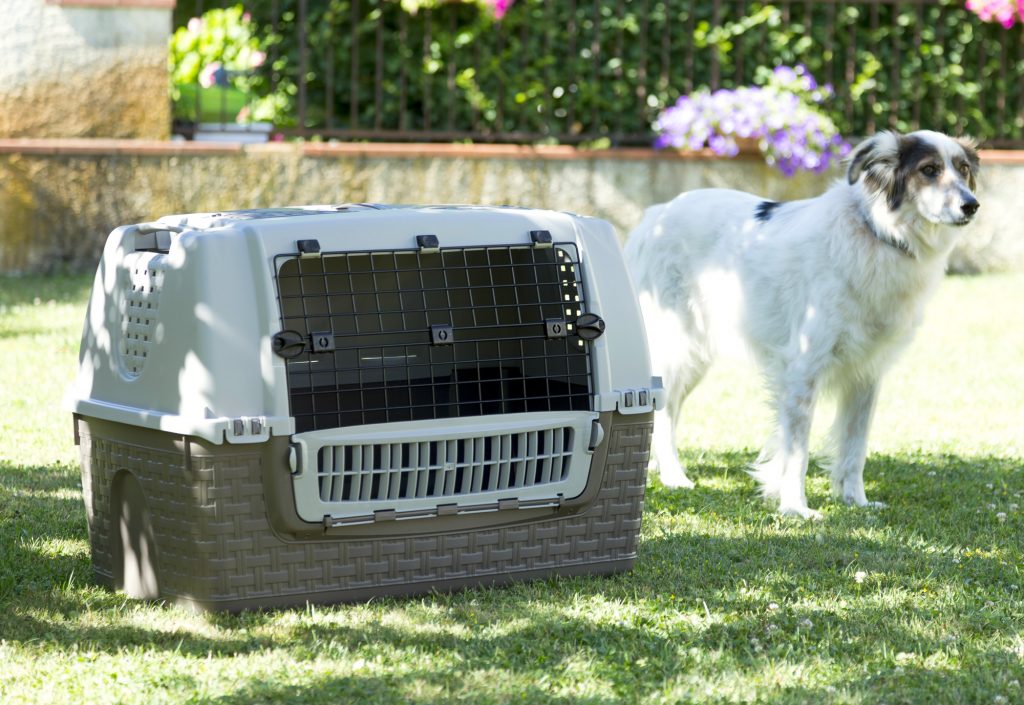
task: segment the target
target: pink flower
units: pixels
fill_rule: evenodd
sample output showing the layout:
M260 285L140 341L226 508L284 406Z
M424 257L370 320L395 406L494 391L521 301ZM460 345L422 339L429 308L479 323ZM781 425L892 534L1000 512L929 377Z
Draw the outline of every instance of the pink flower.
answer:
M198 17L192 17L187 24L187 28L190 33L196 34L200 33L203 27L203 20Z
M499 20L502 19L515 0L486 0L487 4L490 4L493 10L495 18Z
M966 7L980 17L985 22L996 21L1008 30L1018 19L1024 23L1024 0L967 0Z
M222 66L220 62L212 62L204 67L200 72L198 78L200 85L204 88L208 88L212 87L218 83L218 75L222 70Z
M267 53L257 50L251 52L250 57L250 68L256 68L260 66L265 62Z

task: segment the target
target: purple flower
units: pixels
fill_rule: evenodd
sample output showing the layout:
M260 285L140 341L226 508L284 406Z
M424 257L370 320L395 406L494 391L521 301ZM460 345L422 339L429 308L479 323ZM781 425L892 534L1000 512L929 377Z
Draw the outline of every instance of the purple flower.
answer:
M654 125L658 135L655 146L697 149L706 145L715 153L722 156L733 156L740 152L735 138L757 138L766 162L788 176L799 170L824 171L832 161L849 153L850 148L830 119L815 108L832 90L830 85L821 89L805 66L799 65L794 68L782 66L776 68L767 86L714 91L700 90L681 98L660 115Z
M774 77L785 83L790 83L796 81L798 77L796 69L786 66L777 66L773 72Z

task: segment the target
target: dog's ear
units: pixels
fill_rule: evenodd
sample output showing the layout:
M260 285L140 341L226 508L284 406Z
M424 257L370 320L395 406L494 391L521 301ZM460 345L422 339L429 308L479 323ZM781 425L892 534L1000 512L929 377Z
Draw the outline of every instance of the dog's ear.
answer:
M859 144L851 155L847 169L847 177L849 185L855 184L859 178L865 166L866 161L873 148L873 139L870 138L863 141Z
M893 172L898 160L898 150L902 136L895 132L881 132L861 142L854 151L850 158L847 170L848 183L852 185L857 182L863 173L872 171L874 167L881 165L888 165ZM875 179L882 174L876 174Z
M848 169L847 177L850 184L855 184L862 176L865 190L878 196L884 196L890 209L895 210L901 205L906 189L907 171L904 166L909 154L919 141L914 135L905 136L893 131L879 133L860 144L853 154Z
M975 139L968 137L959 137L954 140L962 148L970 166L970 173L968 179L968 185L972 192L976 190L977 182L977 177L980 170L980 158L977 149L978 145Z

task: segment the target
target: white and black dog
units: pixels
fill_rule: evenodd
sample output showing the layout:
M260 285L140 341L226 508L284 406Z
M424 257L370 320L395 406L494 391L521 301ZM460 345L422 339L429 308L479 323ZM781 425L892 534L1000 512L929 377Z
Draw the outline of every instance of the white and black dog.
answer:
M884 131L861 143L849 159L847 177L816 198L779 203L738 191L710 189L684 193L668 203L651 207L626 242L625 255L641 301L655 372L664 375L668 407L657 413L653 448L663 482L669 486L693 486L679 462L674 434L683 401L702 378L715 355L737 348L753 356L762 368L777 417L775 432L752 471L766 497L777 500L781 513L816 519L821 514L808 507L805 491L810 425L816 400L821 393L833 392L839 401L834 430L836 455L831 470L833 493L847 503L862 506L885 506L866 499L863 477L867 437L881 378L922 318L923 307L943 275L957 234L952 226L969 224L980 205L973 192L980 162L973 143L927 130L904 135Z

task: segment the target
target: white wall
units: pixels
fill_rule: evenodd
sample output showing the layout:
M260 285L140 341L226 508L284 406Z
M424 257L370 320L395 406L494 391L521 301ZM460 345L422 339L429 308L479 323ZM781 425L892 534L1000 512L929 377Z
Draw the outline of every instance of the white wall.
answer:
M171 23L171 7L89 7L48 3L42 0L0 0L0 16L3 20L0 47L0 137L61 137L74 136L166 138L169 127L169 107L167 95L167 44Z

